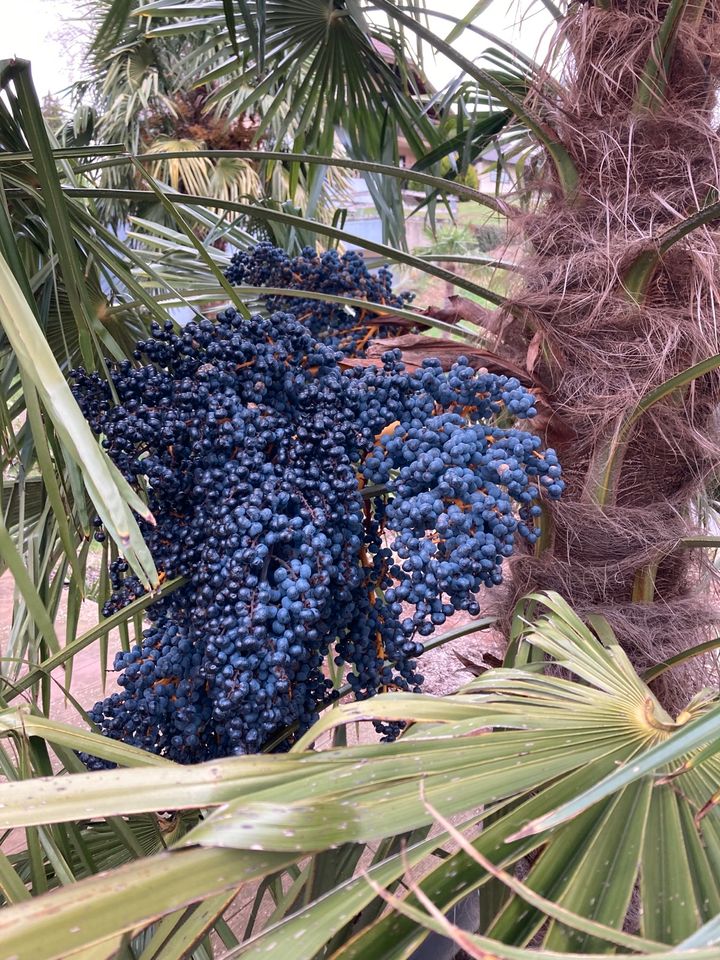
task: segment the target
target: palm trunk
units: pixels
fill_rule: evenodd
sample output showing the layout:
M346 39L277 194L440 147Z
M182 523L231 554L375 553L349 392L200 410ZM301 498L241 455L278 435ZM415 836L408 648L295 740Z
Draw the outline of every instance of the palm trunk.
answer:
M511 307L540 351L536 371L547 385L550 402L570 439L558 444L569 487L561 505L552 508L552 543L540 556L520 558L513 567L513 598L533 588L556 589L584 616L598 612L607 617L639 669L695 643L701 630L719 618L715 607L697 594L698 568L691 553L677 548L692 527L692 504L717 464L716 412L720 387L716 374L705 376L655 406L638 420L614 472L605 469L612 440L624 416L652 389L693 364L720 351L718 327L718 232L712 224L687 233L656 261L657 240L698 209L718 198L720 146L715 119L720 13L720 1L669 3L656 0L596 0L595 5L578 5L561 28L568 52L566 71L554 104L537 97L532 106L545 117L576 165L579 181L574 197L564 192L550 161L543 166L547 201L522 223L532 251L525 265L528 280Z

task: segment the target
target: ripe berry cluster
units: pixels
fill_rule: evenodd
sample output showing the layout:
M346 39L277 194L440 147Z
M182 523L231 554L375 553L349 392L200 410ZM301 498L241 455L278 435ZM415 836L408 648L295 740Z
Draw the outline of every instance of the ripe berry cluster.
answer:
M516 380L474 370L462 356L447 374L437 360L427 360L401 405L395 423L380 436L379 441L361 466L362 475L371 484L386 486L391 495L385 510L385 528L396 535L391 543L393 561L388 572L393 583L384 593L392 612L400 614L403 603L411 606L413 613L401 622L405 633L427 636L457 610L479 613L476 596L481 587L502 583L502 561L512 554L518 534L532 545L540 535L534 521L540 514L538 481L552 499L562 495L561 469L553 449L542 451L540 438L522 430L488 424L502 409L525 420L536 415L533 398Z
M415 373L406 373L397 350L386 353L382 367L341 369L339 352L319 341L295 317L282 313L246 320L230 309L176 332L170 322L137 345L135 359L110 367L112 387L98 375L74 370L74 391L85 416L126 478L145 493L158 525L143 529L158 566L167 577L186 576L185 586L148 608L149 625L140 644L115 658L121 690L95 705L89 715L107 735L185 763L260 750L289 730L285 745L309 728L334 693L322 667L328 654L347 669L349 683L359 699L388 688L420 690L423 679L416 667L422 639L458 609L478 613L477 590L500 582L502 564L519 537L533 542L541 486L554 498L563 488L556 456L527 431L497 425L498 415L509 420L534 416L533 397L515 380L475 370L462 358L447 372L434 360ZM111 570L114 593L104 612L109 613L136 597L139 587L121 558ZM398 725L389 725L381 732L394 737Z
M368 270L362 254L352 251L340 255L335 249L319 254L311 247L304 248L298 256L291 258L285 251L269 242L261 242L249 250L235 253L225 275L233 285L261 286L329 294L386 305L391 316L393 307L401 308L413 299L413 293L393 293L391 271L383 266L373 274ZM294 316L308 327L313 336L348 355L363 356L369 339L392 337L408 328L399 318L390 316L386 320L374 309L351 309L341 304L316 299L277 295L263 297L269 312L283 311Z

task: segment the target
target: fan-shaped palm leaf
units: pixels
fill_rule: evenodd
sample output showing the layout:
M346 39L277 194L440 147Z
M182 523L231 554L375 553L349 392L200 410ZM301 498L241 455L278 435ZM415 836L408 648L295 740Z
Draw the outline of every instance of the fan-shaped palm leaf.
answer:
M606 625L598 623L596 635L555 595L533 597L518 613L519 643L559 663L576 678L541 675L535 667L490 670L452 698L388 695L331 710L290 754L225 760L183 769L171 764L0 785L0 822L9 827L68 822L83 816L135 816L158 809L206 807L209 814L165 853L148 857L142 867L123 868L52 894L35 902L18 903L4 913L5 942L22 957L59 958L207 898L218 898L218 912L227 901L220 894L305 856L346 843L365 843L432 824L435 809L444 817L484 805L485 827L478 832L478 815L466 814L468 838L481 857L505 869L531 853L534 861L524 885L511 882L498 914L487 920L484 949L519 960L539 930L549 951L597 953L618 947L639 957L668 956L667 946L692 935L720 912L720 815L712 807L700 821L696 816L713 792L720 768L716 755L702 748L720 734L720 708L701 702L673 721L634 672ZM390 886L449 839L446 832L435 838L414 840L404 853L392 854L369 868L372 887L361 875L291 913L238 948L237 955L253 958L273 953L309 960L340 932L334 958L402 958L426 933L407 913L418 908L413 893L398 905L401 913L376 916L352 936L354 921L377 897L377 888ZM462 849L429 869L420 887L442 911L498 875ZM365 718L411 718L416 722L398 743L307 751L307 746L331 727ZM551 812L620 767L633 774L606 790L592 807L571 806L557 823ZM11 710L0 717L5 728L62 744L63 731L51 722L24 720ZM83 923L79 910L89 897L105 897L122 883L124 911L95 910L93 923ZM622 928L638 877L644 905L636 934ZM698 758L674 781L652 779L653 769L666 772L694 753ZM88 733L86 743L100 755L119 756L116 746ZM147 893L163 874L162 895ZM132 748L122 748L128 763L134 763Z

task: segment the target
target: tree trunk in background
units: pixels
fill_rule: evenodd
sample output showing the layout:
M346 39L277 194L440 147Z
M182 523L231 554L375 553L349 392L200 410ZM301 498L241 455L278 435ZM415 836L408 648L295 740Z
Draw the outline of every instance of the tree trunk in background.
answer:
M565 71L555 103L537 97L532 105L555 131L576 165L580 183L574 201L564 197L550 160L543 167L547 201L521 224L532 250L525 263L526 283L511 305L540 349L535 369L548 386L550 403L573 436L559 446L569 488L561 503L552 507L552 543L540 556L519 558L513 567L513 600L530 589L557 589L582 616L599 612L608 618L637 667L642 668L690 646L719 615L709 596L698 596L698 565L691 552L676 547L693 525L693 505L718 463L716 414L720 384L715 374L705 376L651 409L632 432L620 469L606 490L600 471L619 420L651 389L695 363L720 352L717 224L694 230L668 248L647 284L634 298L628 288L638 256L655 251L657 238L718 196L720 145L716 128L716 91L720 71L719 0L667 4L656 0L614 1L606 6L577 5L560 28L568 50ZM650 75L665 31L667 71L644 85L639 78ZM674 684L680 702L686 692Z

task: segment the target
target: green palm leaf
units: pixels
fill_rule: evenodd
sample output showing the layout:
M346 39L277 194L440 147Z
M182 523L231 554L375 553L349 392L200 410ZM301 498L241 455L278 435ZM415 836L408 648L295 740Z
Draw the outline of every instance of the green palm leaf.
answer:
M54 957L67 941L49 935L72 915L81 896L103 896L115 879L122 883L136 927L208 897L222 905L225 891L273 865L278 866L341 844L369 842L433 823L433 808L446 817L483 805L487 826L471 842L484 858L505 867L534 851L538 856L524 887L514 889L483 943L494 943L498 956L518 957L547 919L542 902L552 900L551 922L543 935L547 950L602 950L620 937L630 896L645 863L647 903L668 904L644 932L645 942L672 943L690 935L711 917L718 895L718 862L710 851L720 850L720 823L714 809L696 826L693 815L710 794L717 761L709 756L683 774L684 791L642 774L700 747L720 724L715 710L688 724L671 720L636 674L604 624L601 640L555 595L530 599L540 615L534 623L527 616L520 642L555 660L580 679L545 676L532 669L509 668L487 672L454 697L437 698L395 694L332 709L290 754L230 759L186 768L170 765L66 776L60 780L18 781L0 786L0 824L17 827L50 822L72 822L91 808L97 817L132 816L173 805L208 808L208 815L167 853L152 857L134 874L121 868L75 892L49 893L59 912L44 930L47 943L30 938L38 958ZM399 905L400 914L379 915L353 938L351 918L377 899L377 886L391 885L444 840L422 840L370 868L375 887L356 877L273 924L240 950L248 958L291 947L296 960L310 960L322 945L345 930L336 957L400 957L426 935L406 914L417 910L413 893ZM463 849L431 868L421 888L442 911L493 877ZM362 744L344 749L307 750L306 745L332 727L361 719L411 717L417 721L397 744ZM182 889L171 881L165 894L142 914L141 904L157 862L173 878L179 863L194 876ZM619 766L630 778L598 795L599 805L577 805L559 818L553 812ZM128 920L104 916L81 930L76 947L94 945L126 928ZM17 941L38 923L39 900L13 906L8 931ZM683 876L669 868L682 850L692 887L677 895ZM61 734L33 720L32 734L52 741ZM662 761L644 760L663 750ZM665 955L659 945L647 955Z

